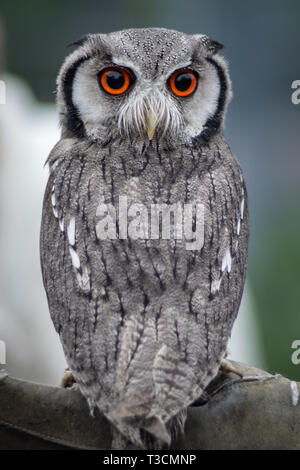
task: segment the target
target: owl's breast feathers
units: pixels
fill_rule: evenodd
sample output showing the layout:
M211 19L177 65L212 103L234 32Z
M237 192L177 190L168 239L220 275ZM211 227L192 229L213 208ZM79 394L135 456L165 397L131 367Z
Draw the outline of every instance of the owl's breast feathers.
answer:
M163 424L195 400L216 373L223 357L240 302L244 285L247 254L248 230L247 195L241 171L223 138L218 135L212 143L201 150L184 147L168 150L152 143L148 146L110 146L103 148L70 139L59 142L48 159L51 171L44 201L41 240L41 255L43 276L52 318L60 335L69 366L92 407L97 406L122 430L123 423L135 423L167 440ZM151 210L165 210L158 227L159 236L152 228ZM165 227L164 240L160 232L169 217L170 227ZM190 236L199 243L192 246ZM170 215L170 206L176 213Z

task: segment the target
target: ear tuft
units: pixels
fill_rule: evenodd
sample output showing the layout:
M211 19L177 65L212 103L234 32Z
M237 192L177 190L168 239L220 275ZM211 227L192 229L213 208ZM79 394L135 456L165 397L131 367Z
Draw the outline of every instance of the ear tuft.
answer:
M209 53L213 55L217 53L224 48L224 45L223 45L217 41L209 39L208 45L208 49Z
M214 40L209 37L205 35L201 35L200 37L198 36L200 40L200 42L203 48L204 48L208 55L210 57L217 53L225 47L220 43L218 41Z
M67 45L66 47L79 47L83 45L89 38L90 35L88 34L86 35L85 35L79 39Z

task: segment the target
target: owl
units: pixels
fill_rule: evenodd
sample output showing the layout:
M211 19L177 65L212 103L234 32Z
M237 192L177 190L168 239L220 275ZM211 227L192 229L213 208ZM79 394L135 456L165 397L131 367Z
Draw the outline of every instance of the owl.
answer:
M44 197L41 232L41 260L43 279L52 320L59 335L69 368L92 412L97 409L108 418L112 429L112 449L167 449L177 432L183 432L187 407L197 399L222 366L233 323L236 318L244 286L247 260L248 232L247 194L242 172L223 135L225 112L232 93L226 60L220 55L221 44L202 34L191 35L163 28L126 29L108 34L90 34L75 43L75 50L65 59L57 79L57 100L62 131L61 138L47 158L50 174Z

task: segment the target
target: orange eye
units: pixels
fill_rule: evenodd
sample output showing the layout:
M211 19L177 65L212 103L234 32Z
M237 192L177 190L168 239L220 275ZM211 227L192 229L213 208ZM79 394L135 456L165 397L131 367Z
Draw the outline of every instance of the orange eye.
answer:
M128 89L132 81L130 74L125 70L121 68L115 67L109 67L100 73L100 83L105 92L114 95L119 95L125 93Z
M188 70L179 70L172 74L169 80L169 85L173 93L177 96L182 97L186 97L192 94L195 90L197 85L198 79L197 75L194 71L186 69Z

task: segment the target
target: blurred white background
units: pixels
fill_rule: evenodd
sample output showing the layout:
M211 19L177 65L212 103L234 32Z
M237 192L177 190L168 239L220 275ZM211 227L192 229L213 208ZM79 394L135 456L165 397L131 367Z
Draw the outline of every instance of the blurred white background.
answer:
M0 106L0 133L1 137L0 156L0 209L1 219L0 242L1 263L0 276L0 339L6 342L7 370L16 376L46 383L58 383L63 373L65 363L61 347L48 313L47 303L42 283L39 256L39 236L42 202L48 171L44 164L48 154L59 137L58 123L55 106L37 104L29 88L19 79L9 75L1 77L6 83L6 104Z

